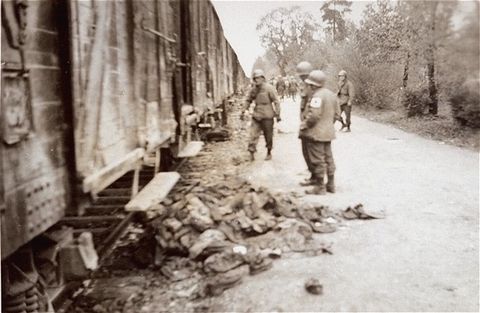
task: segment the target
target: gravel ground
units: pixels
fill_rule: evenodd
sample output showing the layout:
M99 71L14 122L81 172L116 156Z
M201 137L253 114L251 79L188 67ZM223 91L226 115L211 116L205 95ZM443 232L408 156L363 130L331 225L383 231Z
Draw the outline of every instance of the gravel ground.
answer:
M151 264L152 250L147 242L144 250L138 239L144 230L137 224L128 234L125 249L119 249L111 261L115 264L100 272L83 294L78 299L69 312L209 312L368 311L479 311L479 215L479 155L474 152L421 138L392 127L353 117L352 133L337 132L338 137L333 146L337 167L337 193L324 196L302 196L302 202L326 205L336 211L361 202L367 211L384 213L387 218L374 220L355 220L342 222L335 233L314 235L315 242L331 246L332 255L291 254L274 261L272 269L243 279L242 283L224 292L221 296L199 300L189 300L190 289L199 284L199 276L172 284ZM259 151L255 162L245 162L248 157L245 132L237 131L248 126L245 122L238 124L238 119L231 118L235 131L231 142L209 144L194 163L206 161L205 165L189 169L188 163L182 176L216 181L226 175L241 175L255 185L267 187L274 192L303 193L305 189L298 186L299 182L308 176L297 137L299 104L288 100L283 103L283 120L277 127L278 132L275 136L273 161L263 161L265 151L263 139L259 143ZM316 278L323 288L322 295L309 294L305 289L304 283ZM148 267L137 268L139 259ZM211 162L220 166L211 168Z
M278 260L271 270L245 280L243 284L228 290L211 304L212 310L219 311L419 311L479 311L479 157L478 153L430 140L384 125L353 116L352 133L338 133L333 148L337 166L337 194L324 196L305 196L304 201L326 204L336 210L361 201L369 211L382 211L386 213L386 219L370 221L353 221L335 233L318 235L323 240L333 243L333 256L303 257ZM251 181L278 191L304 191L297 185L307 174L297 137L298 117L298 103L287 101L282 105L284 121L279 126L282 132L275 136L273 161L263 161L264 148L259 149L259 157L242 174ZM310 295L304 290L303 283L310 278L317 278L323 285L323 295ZM265 145L261 140L259 147Z
M465 148L478 152L480 148L480 129L474 129L459 125L451 116L450 108L445 105L440 105L438 116L417 116L406 118L404 111L386 110L366 110L363 108L356 108L355 110L360 116L376 122L392 125L408 132L418 134L422 137Z

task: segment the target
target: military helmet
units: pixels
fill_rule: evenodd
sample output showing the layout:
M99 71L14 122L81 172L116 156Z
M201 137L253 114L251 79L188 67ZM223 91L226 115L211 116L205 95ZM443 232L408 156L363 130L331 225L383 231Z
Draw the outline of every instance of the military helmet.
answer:
M345 76L346 77L347 76L347 72L345 70L341 70L338 74L338 76Z
M296 71L298 75L308 75L313 69L312 65L309 62L303 61L296 66Z
M253 72L253 79L258 78L256 77L261 77L265 78L265 74L264 74L263 70L259 69L255 69Z
M314 70L312 71L311 71L308 77L305 81L305 83L321 87L323 86L326 80L326 76L324 72L320 70Z

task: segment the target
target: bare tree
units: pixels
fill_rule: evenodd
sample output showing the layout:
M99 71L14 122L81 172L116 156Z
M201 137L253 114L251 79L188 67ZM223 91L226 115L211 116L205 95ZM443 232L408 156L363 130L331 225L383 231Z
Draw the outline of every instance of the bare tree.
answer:
M257 30L260 34L260 39L264 47L273 52L275 56L277 65L282 76L286 75L286 70L289 64L293 62L297 62L307 48L313 41L314 35L318 27L314 20L312 15L301 11L299 6L288 8L279 8L272 11L263 17L257 25Z
M267 78L271 78L277 75L279 71L276 64L275 60L275 56L273 54L269 49L265 54L265 55L261 57L259 55L255 61L253 66L252 71L256 69L262 69L265 73Z

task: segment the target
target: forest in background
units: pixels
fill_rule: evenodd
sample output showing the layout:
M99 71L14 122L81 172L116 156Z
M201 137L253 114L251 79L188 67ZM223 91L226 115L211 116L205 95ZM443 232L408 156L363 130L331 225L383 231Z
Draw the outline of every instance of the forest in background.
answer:
M315 20L310 13L302 11L300 7L280 8L271 11L260 20L256 28L267 53L255 61L254 68L263 68L269 77L280 75L295 75L295 65L304 60L309 61L316 68L324 70L330 78L328 87L336 91L336 75L340 69L347 70L348 78L355 84L357 97L354 104L363 112L375 112L372 116L399 124L407 119L424 125L413 125L421 131L428 121L433 138L439 132L445 132L444 137L460 137L465 129L480 129L479 40L479 2L474 2L475 9L467 15L460 26L455 27L452 20L461 2L455 1L396 1L378 0L367 6L358 25L347 18L352 2L344 0L325 0L321 8L322 21ZM479 143L473 143L477 148Z

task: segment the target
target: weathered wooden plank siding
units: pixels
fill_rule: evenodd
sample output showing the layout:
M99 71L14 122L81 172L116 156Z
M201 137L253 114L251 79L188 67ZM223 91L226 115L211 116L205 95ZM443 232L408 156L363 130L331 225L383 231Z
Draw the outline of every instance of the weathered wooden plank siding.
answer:
M2 245L2 259L35 236L44 231L62 217L69 199L68 179L65 138L67 127L64 116L64 100L61 93L62 84L61 71L59 63L59 52L57 8L54 1L28 1L26 27L27 39L25 45L25 65L29 72L29 84L25 92L30 95L32 123L28 137L19 142L8 145L2 140L0 144L0 179L2 196L5 207L1 213ZM15 20L2 21L2 107L0 111L4 112L10 104L5 97L6 93L17 88L5 83L5 77L11 73L20 74L7 68L21 68L21 62L19 50L13 48L8 40L4 26L6 22L16 24ZM13 10L15 4L11 1L3 1L2 9ZM1 123L7 123L4 118Z
M131 74L132 64L132 58L129 49L130 34L127 16L128 10L128 1L75 1L70 4L72 20L73 36L72 40L74 84L74 109L76 117L75 133L77 157L77 168L81 176L87 176L107 164L114 162L137 146L137 127L136 108L133 78Z
M2 224L2 258L57 222L68 208L71 215L77 212L74 199L70 199L73 189L69 182L81 179L120 159L138 147L146 147L157 138L172 135L175 144L170 146L173 151L179 150L187 143L189 126L185 124L184 106L190 105L200 114L219 105L243 84L244 75L233 50L225 39L219 19L210 1L184 0L132 0L28 1L26 27L27 39L24 45L25 65L17 48L20 25L15 14L15 1L1 1L7 18L2 20L2 103L0 110L3 141L0 145L0 208ZM18 101L26 112L21 135L9 132L3 112L11 109L9 102ZM22 73L22 67L28 68L28 79L11 73Z

